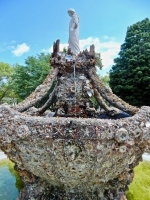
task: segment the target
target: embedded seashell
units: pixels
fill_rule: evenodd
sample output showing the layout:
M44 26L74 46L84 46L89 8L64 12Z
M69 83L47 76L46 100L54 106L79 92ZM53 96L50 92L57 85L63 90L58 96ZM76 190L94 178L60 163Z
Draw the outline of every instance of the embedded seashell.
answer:
M120 120L117 124L120 128L124 125L123 124Z
M139 122L138 121L134 121L135 126L136 125L139 125Z
M127 144L131 145L131 146L135 144L134 140L129 140L128 139Z
M115 143L113 143L111 148L114 149L115 149Z
M75 93L75 90L73 89L69 90L72 92L70 93Z
M134 137L136 138L140 136L141 132L141 130L139 129L135 129L133 133Z
M87 127L86 127L84 132L84 136L90 137L89 136L89 131Z
M106 133L104 132L101 133L101 138L102 140L106 138Z
M146 139L148 136L147 132L146 134L145 132L142 137L144 139Z
M10 138L6 136L6 137L3 138L3 142L6 143L11 143L12 139L11 141L11 138Z
M76 153L77 152L72 152L70 156L70 160L73 160L71 161L75 160L76 156L77 156Z
M92 151L93 150L93 146L90 144L86 144L85 147L85 149L89 150L87 151Z
M150 136L150 134L149 129L145 129L144 131L143 129L143 136L141 137L145 138Z
M18 136L21 138L25 138L29 135L30 135L31 132L30 131L28 127L29 126L23 125L22 125L18 127Z
M88 87L90 86L84 85L84 89L86 90L90 90L92 88Z
M122 153L126 152L126 148L127 150L126 146L122 146L119 148L119 152Z
M116 141L120 143L123 142L125 142L128 138L129 136L127 130L124 128L120 128L117 132L115 136Z
M148 118L147 117L146 123L146 127L150 127L150 119Z
M110 132L107 132L107 139L112 139L114 137L114 133L112 131L108 131Z
M131 148L128 153L130 155L132 155L134 153L134 149L132 148Z
M70 168L70 171L74 171L73 172L77 170L75 169L77 168L74 167Z
M135 158L135 156L133 156L128 160L128 164L132 164L134 162Z
M105 161L107 162L104 162L102 166L105 167L111 167L112 165L113 164L109 161Z
M144 122L141 122L140 126L141 128L145 126Z
M1 128L0 131L0 136L5 135L7 133L7 129L5 128Z
M97 155L97 162L101 162L103 158L103 153L102 152L98 154Z
M95 147L99 150L102 150L104 147L104 145L103 145L98 142L97 146Z
M91 90L88 90L87 93L90 98L92 95L92 94Z
M86 77L84 76L79 76L79 79L82 80L86 79Z
M77 167L78 171L82 171L85 167L85 164L81 164Z

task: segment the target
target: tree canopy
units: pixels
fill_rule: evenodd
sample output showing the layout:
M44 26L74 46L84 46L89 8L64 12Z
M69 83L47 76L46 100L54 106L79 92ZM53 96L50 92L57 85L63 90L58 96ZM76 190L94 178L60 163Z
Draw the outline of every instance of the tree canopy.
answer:
M3 79L8 79L11 75L13 71L13 67L12 69L8 63L0 62L0 84L5 80Z
M2 103L2 102L5 97L10 98L15 97L14 91L13 91L11 83L12 82L11 80L11 76L14 70L8 63L0 62L0 103Z
M14 66L13 83L13 87L17 95L19 96L20 100L22 100L26 98L28 96L34 91L36 87L42 83L48 74L51 68L50 65L50 54L46 54L42 53L36 56L29 56L25 61L25 66L17 64Z
M120 50L118 58L114 59L114 63L115 63L110 71L110 87L112 88L113 92L119 96L124 100L132 105L137 106L147 105L150 106L150 70L150 20L147 18L139 22L138 22L129 27L128 27L125 39L125 41L121 46L121 50Z

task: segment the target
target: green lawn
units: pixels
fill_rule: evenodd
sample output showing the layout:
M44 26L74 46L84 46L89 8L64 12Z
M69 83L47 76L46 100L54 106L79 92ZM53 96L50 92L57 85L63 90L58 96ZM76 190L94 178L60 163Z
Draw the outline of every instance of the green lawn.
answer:
M129 187L129 191L127 193L127 199L130 200L150 200L150 162L146 161L142 161L144 162L140 162L138 166L134 168L134 177L133 181L130 185Z

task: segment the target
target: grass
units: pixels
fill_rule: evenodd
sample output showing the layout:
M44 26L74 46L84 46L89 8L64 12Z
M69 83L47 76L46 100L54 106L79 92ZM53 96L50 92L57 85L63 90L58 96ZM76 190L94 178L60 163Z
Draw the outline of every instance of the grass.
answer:
M132 183L130 184L129 189L127 193L127 199L130 200L150 200L150 162L146 161L142 161L144 162L140 162L138 166L134 168L134 178Z

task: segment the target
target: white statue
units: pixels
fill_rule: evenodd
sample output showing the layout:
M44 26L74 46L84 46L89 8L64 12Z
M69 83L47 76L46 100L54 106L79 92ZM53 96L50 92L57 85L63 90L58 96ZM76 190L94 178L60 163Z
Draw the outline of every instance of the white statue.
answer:
M79 18L77 14L76 14L74 9L70 9L69 8L68 13L71 18L69 26L69 38L68 42L69 44L69 48L71 48L71 51L76 54L78 54L80 52L79 43Z

